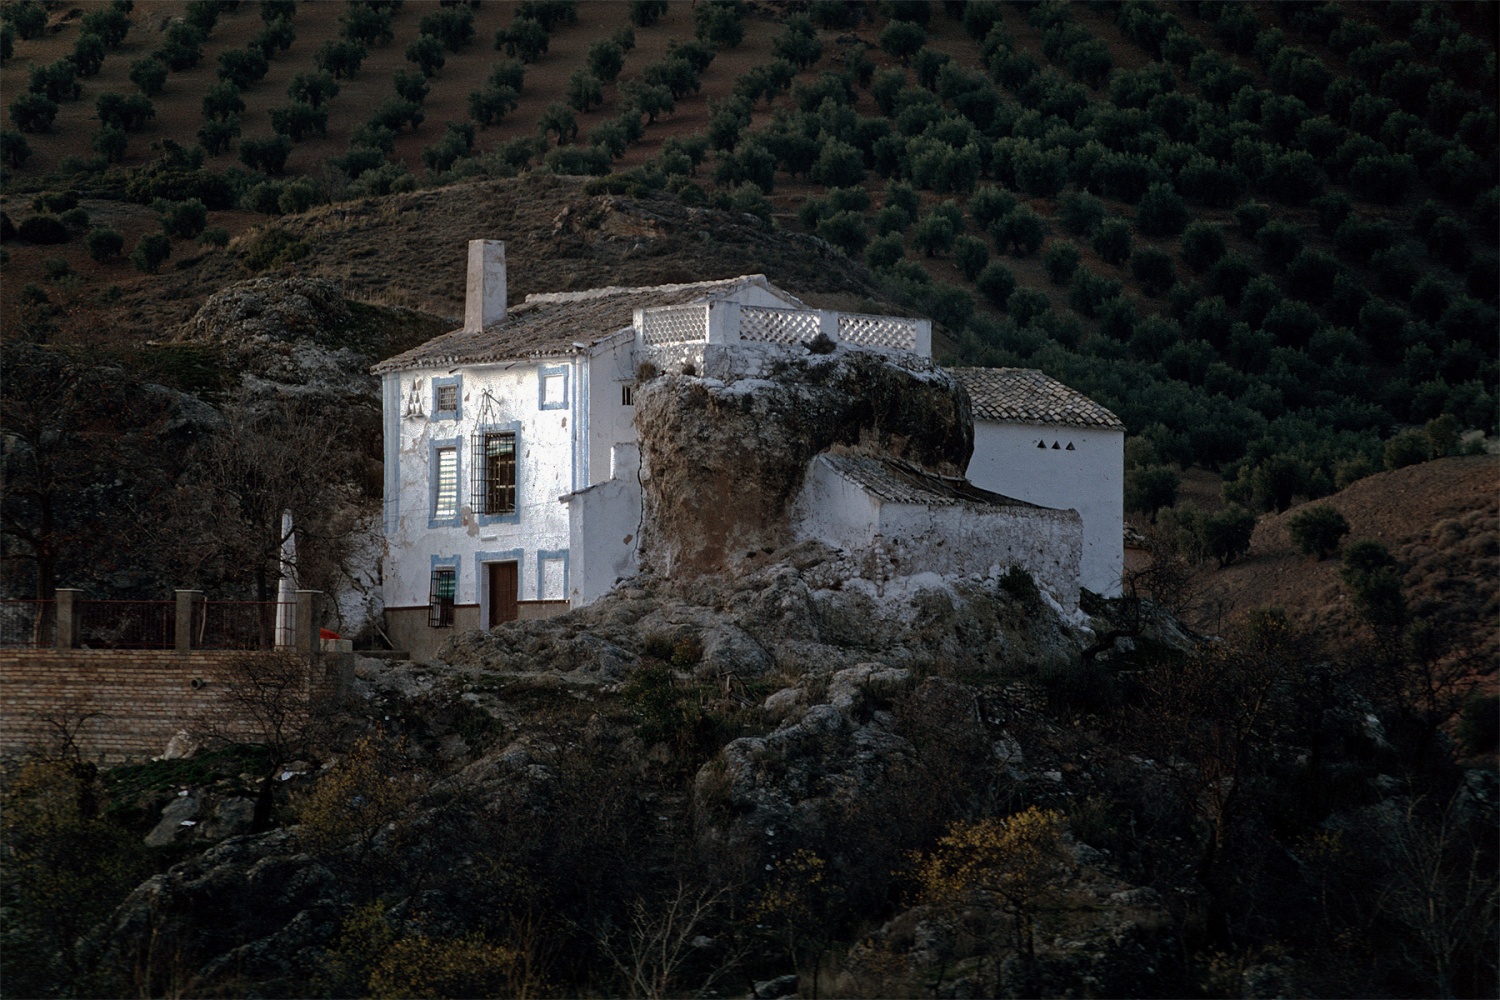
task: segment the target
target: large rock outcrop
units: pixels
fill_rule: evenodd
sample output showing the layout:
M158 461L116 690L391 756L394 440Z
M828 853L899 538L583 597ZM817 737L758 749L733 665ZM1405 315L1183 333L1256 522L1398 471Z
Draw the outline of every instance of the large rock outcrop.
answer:
M764 377L730 381L686 375L663 375L642 386L636 400L636 422L642 446L644 523L641 550L645 565L672 574L717 572L740 562L746 554L784 546L790 539L789 510L812 458L838 444L866 454L899 459L944 474L962 476L974 445L969 400L957 382L941 370L870 352L838 350L829 354L809 354L774 364Z

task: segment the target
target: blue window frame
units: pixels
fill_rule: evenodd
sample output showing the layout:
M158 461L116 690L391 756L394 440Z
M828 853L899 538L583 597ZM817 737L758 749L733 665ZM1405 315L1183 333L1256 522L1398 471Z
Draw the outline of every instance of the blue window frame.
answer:
M462 472L461 438L433 440L430 444L429 469L430 487L429 527L459 527L462 523L462 496L461 492Z
M538 371L538 389L539 409L544 410L566 409L568 405L569 380L569 367L565 365L542 365Z
M463 388L461 374L450 377L432 379L432 420L458 420L462 418L462 404Z
M524 452L520 420L503 423L483 424L476 427L471 439L470 459L472 467L471 505L479 525L518 524L525 499L522 488Z

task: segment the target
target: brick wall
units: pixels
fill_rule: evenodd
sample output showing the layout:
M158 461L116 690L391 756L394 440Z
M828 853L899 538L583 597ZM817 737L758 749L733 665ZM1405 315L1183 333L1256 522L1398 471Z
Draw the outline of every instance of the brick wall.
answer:
M115 763L161 755L170 739L180 731L222 733L251 741L260 736L240 708L234 692L244 688L243 658L289 655L226 651L86 650L21 649L0 651L0 756L9 757L34 749L56 749L65 725L85 759ZM298 674L292 698L304 711L310 701L335 694L341 688L343 657L321 656L310 661L304 657L283 661Z

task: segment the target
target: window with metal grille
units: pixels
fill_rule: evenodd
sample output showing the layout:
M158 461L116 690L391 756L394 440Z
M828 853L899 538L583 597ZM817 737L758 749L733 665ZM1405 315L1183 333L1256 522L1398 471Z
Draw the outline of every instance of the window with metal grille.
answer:
M633 384L625 383L621 387L621 402L623 406L633 406Z
M429 614L429 625L433 627L451 627L454 623L454 609L456 594L456 567L435 567L432 571L430 591Z
M458 516L458 453L456 448L441 448L437 450L436 473L436 485L432 518L436 520L452 519Z
M457 413L459 405L459 387L455 384L437 384L434 411L434 416L443 415L451 416Z
M510 514L516 512L516 433L482 431L475 434L473 440L473 498L478 512L487 515Z

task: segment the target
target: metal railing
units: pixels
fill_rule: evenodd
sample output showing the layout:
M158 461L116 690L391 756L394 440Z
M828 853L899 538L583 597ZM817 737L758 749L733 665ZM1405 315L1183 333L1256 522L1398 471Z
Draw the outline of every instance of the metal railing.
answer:
M195 609L190 646L196 649L259 650L294 645L295 602L205 601Z
M172 648L175 644L176 601L118 600L78 600L74 605L79 646L89 648L116 648L157 649Z
M17 599L0 599L0 648L45 648L55 645L56 613L55 602L51 600Z

